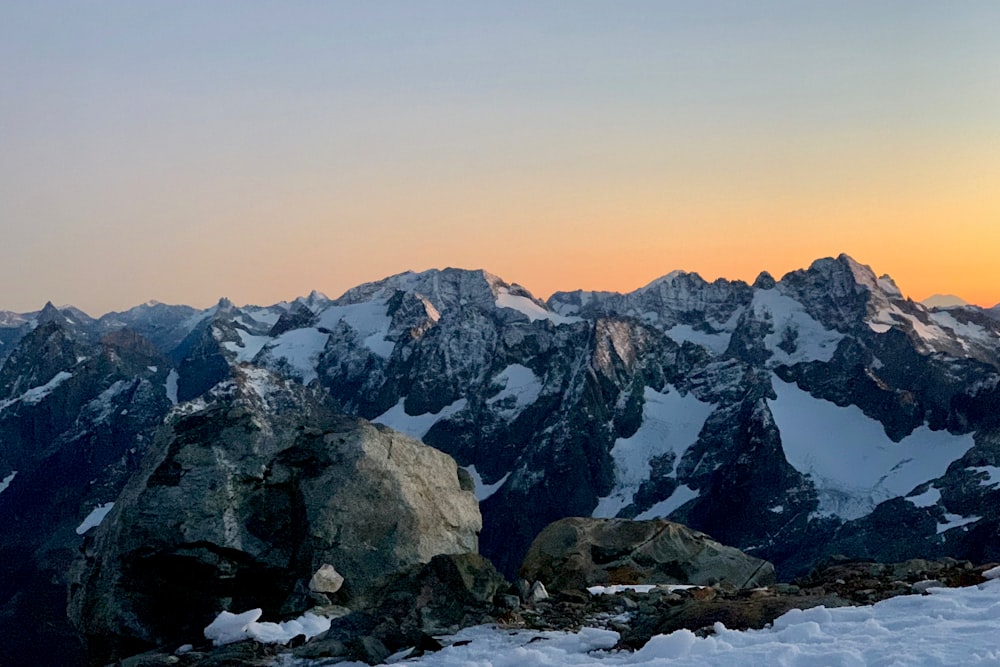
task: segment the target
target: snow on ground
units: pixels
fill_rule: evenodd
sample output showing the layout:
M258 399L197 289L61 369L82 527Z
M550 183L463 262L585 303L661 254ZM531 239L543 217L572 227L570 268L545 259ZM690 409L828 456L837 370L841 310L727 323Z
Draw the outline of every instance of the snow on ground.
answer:
M625 585L617 584L619 585L597 586L592 586L585 589L592 595L613 595L627 591L631 591L642 594L646 594L655 589L662 589L671 592L679 590L686 590L694 588L702 588L699 586L684 584L668 584L664 585L648 584L629 584Z
M506 287L499 287L495 303L497 307L513 309L524 314L532 321L543 319L548 319L557 325L583 321L577 316L564 316L548 310L528 297L511 294Z
M419 415L410 415L406 413L404 408L405 398L401 398L398 403L381 415L370 420L374 423L382 424L417 439L421 440L436 422L451 417L466 408L467 400L463 398L459 399L435 413L426 413Z
M967 525L979 521L983 517L974 515L967 517L955 514L945 513L945 523L938 524L936 531L939 535L949 530Z
M332 305L323 310L320 314L317 326L332 330L341 321L347 324L358 333L366 347L376 354L384 358L389 358L394 348L394 342L385 340L391 325L391 319L388 315L386 300L381 299L346 305Z
M694 499L701 495L699 491L692 489L685 485L679 485L673 492L670 497L655 504L645 511L636 516L634 520L648 520L667 517L677 509L689 501Z
M17 470L13 470L12 472L0 481L0 494L8 488L10 484L16 476L18 472Z
M867 515L880 502L909 493L918 485L943 475L950 463L960 457L973 446L973 434L956 436L944 431L933 431L924 425L898 443L891 442L881 423L868 417L856 406L840 407L831 402L815 398L792 384L773 376L772 381L778 399L768 402L781 435L782 445L788 462L797 470L812 477L820 498L820 514L835 515L848 520Z
M469 465L465 469L474 480L475 488L475 493L477 501L481 502L485 500L495 493L507 480L510 475L509 472L492 484L485 484L481 476L476 469L474 465Z
M641 426L631 437L617 439L611 451L615 466L615 488L608 497L601 498L592 516L599 517L614 517L622 509L630 504L641 483L650 477L650 459L672 452L676 455L675 464L696 440L706 420L714 409L714 405L700 401L690 393L684 396L668 387L663 394L646 386L644 393L643 417ZM679 488L675 495L682 492Z
M679 344L686 342L690 342L705 347L714 354L718 355L723 353L728 347L731 336L731 332L726 332L710 334L696 329L686 324L678 324L665 331L666 335Z
M1000 645L995 638L1000 622L1000 579L979 586L957 589L932 588L929 595L900 596L867 607L823 608L789 611L764 630L732 631L716 623L715 634L701 639L687 629L654 637L641 649L635 652L611 651L620 636L615 631L586 628L577 633L510 630L487 626L470 627L446 639L444 650L400 663L415 667L695 667L904 667L1000 666ZM347 667L360 667L361 663L340 663ZM308 665L308 660L285 664Z
M1000 467L994 466L978 466L974 467L968 467L966 470L985 475L979 482L981 486L993 487L1000 483Z
M229 341L222 344L229 351L235 353L237 362L250 362L263 347L272 339L266 335L254 335L242 329L235 329L240 338L239 343Z
M74 375L66 371L60 371L56 375L43 385L31 388L26 391L17 398L0 401L0 410L18 402L26 404L36 404L40 402L65 381Z
M935 487L931 486L928 490L920 494L914 496L910 496L905 499L917 507L924 508L935 505L940 501L941 497L940 490Z
M537 399L542 389L542 383L531 369L520 364L512 364L507 367L494 378L494 382L502 386L501 391L487 400L487 404L491 405L514 397L514 406L504 408L498 413L508 419L513 418L529 405L533 404Z
M179 376L176 369L171 369L167 376L165 383L165 388L166 394L172 405L176 405L178 402L177 394L178 390L178 382Z
M331 619L307 612L299 618L279 623L258 621L262 614L262 610L258 608L237 615L224 610L204 630L205 638L211 640L216 647L248 639L254 639L262 643L287 643L297 635L304 635L307 639L329 630Z
M946 329L950 329L958 336L988 345L996 345L998 336L994 333L978 325L973 323L962 323L949 313L941 311L929 312L929 318L940 327Z
M276 338L266 346L266 354L275 359L284 360L289 366L292 372L301 378L302 382L307 385L317 377L316 365L330 335L322 332L315 328L301 328L287 331Z
M112 501L97 506L91 511L79 526L75 530L76 534L82 535L92 528L98 526L112 509L114 505Z
M827 329L807 313L801 303L790 297L781 293L778 288L763 290L755 290L751 307L757 315L770 314L773 330L764 337L765 347L774 355L771 361L783 364L789 364L807 361L829 361L844 334ZM794 345L790 352L780 346L789 334Z

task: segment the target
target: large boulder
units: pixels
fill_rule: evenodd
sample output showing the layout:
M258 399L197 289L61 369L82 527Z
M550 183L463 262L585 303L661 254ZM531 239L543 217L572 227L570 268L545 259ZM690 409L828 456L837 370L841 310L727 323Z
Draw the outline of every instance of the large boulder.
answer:
M330 601L360 606L396 572L440 554L476 552L481 520L475 496L463 486L453 458L387 428L334 414L319 396L297 384L280 382L263 370L239 368L233 381L216 387L203 401L180 406L161 430L140 473L132 479L86 549L70 604L70 617L88 638L92 656L105 661L153 645L197 640L205 626L223 609L238 613L259 606L268 620L295 614L327 599L308 585L316 574L331 564L346 580Z
M573 590L595 585L624 584L687 584L702 585L729 584L740 588L764 585L775 581L774 568L769 562L750 556L735 548L722 545L704 534L666 520L641 521L571 517L551 523L534 540L521 568L521 576L529 581L540 580L551 590Z

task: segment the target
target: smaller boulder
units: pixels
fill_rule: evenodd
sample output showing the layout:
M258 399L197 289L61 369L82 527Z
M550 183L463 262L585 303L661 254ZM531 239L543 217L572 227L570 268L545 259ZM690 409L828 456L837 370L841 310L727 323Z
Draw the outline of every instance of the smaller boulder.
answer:
M764 586L775 582L774 566L770 563L714 541L707 535L667 520L635 521L620 519L566 518L550 524L534 539L519 573L526 580L543 580L554 590L581 589L595 585L632 584L660 584L729 585L739 588Z
M335 593L340 590L344 583L344 578L331 564L323 564L313 575L309 582L309 590L316 593Z

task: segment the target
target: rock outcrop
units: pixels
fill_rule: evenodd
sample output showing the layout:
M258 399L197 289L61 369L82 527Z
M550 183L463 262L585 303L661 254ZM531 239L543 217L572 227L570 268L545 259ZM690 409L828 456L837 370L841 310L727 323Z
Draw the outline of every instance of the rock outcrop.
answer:
M545 528L533 542L521 568L521 576L528 580L540 580L551 590L573 590L595 585L632 584L685 584L704 585L723 584L743 588L765 585L775 581L773 566L766 561L747 555L735 548L722 545L704 534L665 520L641 521L573 517L557 521Z
M387 428L334 414L318 395L296 384L279 381L265 371L240 367L233 382L219 385L201 401L183 406L166 421L140 471L127 486L92 541L86 545L86 562L79 564L79 581L71 600L70 618L88 638L92 657L106 660L167 642L183 642L195 636L223 609L237 612L258 607L270 618L297 613L331 600L309 588L309 582L324 565L332 564L345 580L334 601L361 604L394 573L439 554L476 552L481 520L474 495L463 489L455 462L446 455Z

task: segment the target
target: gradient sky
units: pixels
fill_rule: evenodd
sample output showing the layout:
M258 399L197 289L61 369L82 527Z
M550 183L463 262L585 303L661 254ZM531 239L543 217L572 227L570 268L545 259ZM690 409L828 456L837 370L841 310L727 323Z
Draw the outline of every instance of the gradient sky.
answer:
M151 300L207 306L224 294L238 303L272 303L317 289L335 296L350 286L409 269L454 266L487 269L542 296L559 289L632 290L675 268L750 281L761 269L779 275L842 251L892 277L915 300L943 291L989 307L1000 299L1000 2L804 2L590 2L352 2L144 1L0 2L0 309L35 310L48 299L99 314Z

